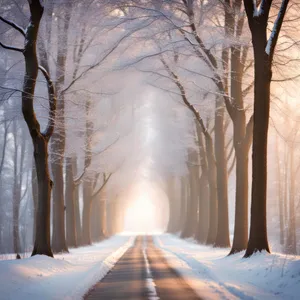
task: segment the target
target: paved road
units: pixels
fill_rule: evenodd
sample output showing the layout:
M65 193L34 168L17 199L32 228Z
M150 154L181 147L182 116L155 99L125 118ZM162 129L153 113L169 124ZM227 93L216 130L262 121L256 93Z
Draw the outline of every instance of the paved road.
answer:
M155 300L159 299L166 300L173 300L186 299L193 300L200 299L185 281L169 266L160 249L155 246L151 236L146 237L140 236L136 238L134 246L128 249L126 252L107 275L90 290L84 299L91 300L99 299L102 300L116 300L120 299L135 300L148 299Z

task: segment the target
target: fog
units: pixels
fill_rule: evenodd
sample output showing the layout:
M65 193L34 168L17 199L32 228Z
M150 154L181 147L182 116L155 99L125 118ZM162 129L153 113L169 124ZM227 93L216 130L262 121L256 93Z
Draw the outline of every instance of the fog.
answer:
M67 251L68 247L88 245L120 232L167 232L219 247L231 247L234 239L234 227L238 228L236 205L243 202L247 208L240 210L241 225L250 228L252 173L252 118L254 101L254 62L250 31L246 22L235 36L227 36L223 7L215 2L191 1L197 30L190 26L190 8L179 1L83 1L56 1L45 1L44 14L40 25L37 45L39 62L49 73L56 89L57 107L53 134L50 139L48 164L53 187L51 194L51 237L55 252ZM272 250L299 255L300 239L299 189L297 185L300 165L299 101L299 21L295 19L296 7L287 12L287 22L283 24L274 57L270 102L270 122L268 139L267 218L269 242ZM33 155L34 147L22 113L22 90L25 66L21 52L1 47L0 55L0 252L5 253L23 253L32 251L35 239L38 186ZM34 110L43 132L51 120L47 80L39 71L34 98ZM1 0L1 15L25 28L30 14L27 1ZM15 47L24 47L24 36L3 21L0 25L0 42ZM247 123L251 134L249 151L244 149L244 166L248 171L237 171L239 145L245 142L247 134L238 135L239 127L246 131ZM238 112L243 111L240 125L236 125L226 101ZM236 197L239 176L245 178L243 185L246 191ZM216 242L217 230L229 239L225 242ZM234 66L234 46L239 52L239 67ZM269 27L274 24L275 14L279 11L274 8L274 16L270 17ZM209 228L213 231L213 241L208 242Z

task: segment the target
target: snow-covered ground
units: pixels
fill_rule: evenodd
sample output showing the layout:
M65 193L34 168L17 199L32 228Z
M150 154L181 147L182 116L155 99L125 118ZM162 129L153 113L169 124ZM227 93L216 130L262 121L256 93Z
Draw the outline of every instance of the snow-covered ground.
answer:
M289 256L276 253L271 254L263 253L258 253L250 258L244 259L242 254L238 254L228 257L229 249L217 249L210 247L198 245L189 240L189 241L182 240L172 235L165 234L155 236L155 242L164 252L170 265L178 271L203 299L261 299L265 300L272 299L300 299L300 256Z
M128 248L133 245L134 237L130 237L125 235L119 235L92 246L75 249L71 249L69 254L56 255L54 259L44 256L37 256L20 260L4 260L0 261L0 299L11 300L25 299L27 300L68 299L72 300L81 299L84 294L109 271Z
M198 245L191 240L186 241L167 234L157 234L154 239L157 246L162 249L170 265L179 272L203 299L261 299L265 300L274 299L300 299L300 256L289 256L276 253L271 254L259 253L247 259L242 259L242 254L238 254L228 257L229 249L219 249ZM134 242L134 237L122 234L114 237L92 246L75 249L71 249L69 254L56 255L54 259L43 256L37 256L20 260L0 260L0 299L10 300L27 299L33 300L42 299L73 299L81 299L83 295L111 269L118 260Z

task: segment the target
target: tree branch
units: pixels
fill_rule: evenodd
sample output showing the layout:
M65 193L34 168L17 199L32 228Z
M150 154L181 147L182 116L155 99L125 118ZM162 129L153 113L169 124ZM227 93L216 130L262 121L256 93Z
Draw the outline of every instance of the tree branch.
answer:
M16 30L20 33L25 37L26 35L24 28L23 28L12 21L6 19L1 16L0 15L0 20L5 23L7 24Z
M267 43L266 49L266 53L269 54L269 62L272 63L275 49L278 39L282 25L287 8L289 1L290 0L282 0L281 6L274 24L273 27L271 34ZM272 2L271 0L267 1L267 0L264 2Z
M104 172L104 181L100 188L92 195L92 199L94 199L104 188L113 174L114 173L110 173L108 177L107 178Z
M185 90L179 79L179 77L171 70L169 66L166 62L162 56L160 59L166 70L169 74L171 76L172 80L176 85L180 91L181 95L182 98L184 103L194 115L196 118L201 128L202 128L203 134L207 137L211 138L211 137L200 115L200 114L190 102L188 101Z
M252 28L254 15L256 11L256 6L254 5L254 1L252 0L244 0L245 11L246 11L247 16L250 29Z
M14 51L22 53L24 52L24 49L19 48L11 46L6 45L1 42L0 41L0 46L5 49Z

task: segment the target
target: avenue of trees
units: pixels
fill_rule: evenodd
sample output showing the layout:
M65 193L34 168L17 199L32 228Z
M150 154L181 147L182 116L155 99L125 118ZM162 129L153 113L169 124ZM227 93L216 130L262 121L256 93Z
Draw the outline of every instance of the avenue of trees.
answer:
M99 241L121 230L126 204L119 195L126 194L126 188L138 181L135 171L149 156L151 163L146 164L151 174L169 197L169 219L166 231L216 247L231 248L230 255L244 250L246 258L258 251L270 251L267 225L272 224L271 236L275 244L281 245L281 251L296 255L300 231L298 201L300 193L296 185L300 167L297 90L299 71L299 33L300 21L297 15L298 2L286 0L234 0L214 1L190 0L158 1L94 0L84 1L76 0L42 1L38 0L24 1L1 0L0 19L0 140L0 252L5 253L24 253L30 249L33 255L67 252L69 247L77 247ZM152 107L149 100L142 102L142 94L151 97L151 93L159 95ZM143 110L148 107L153 116Z

